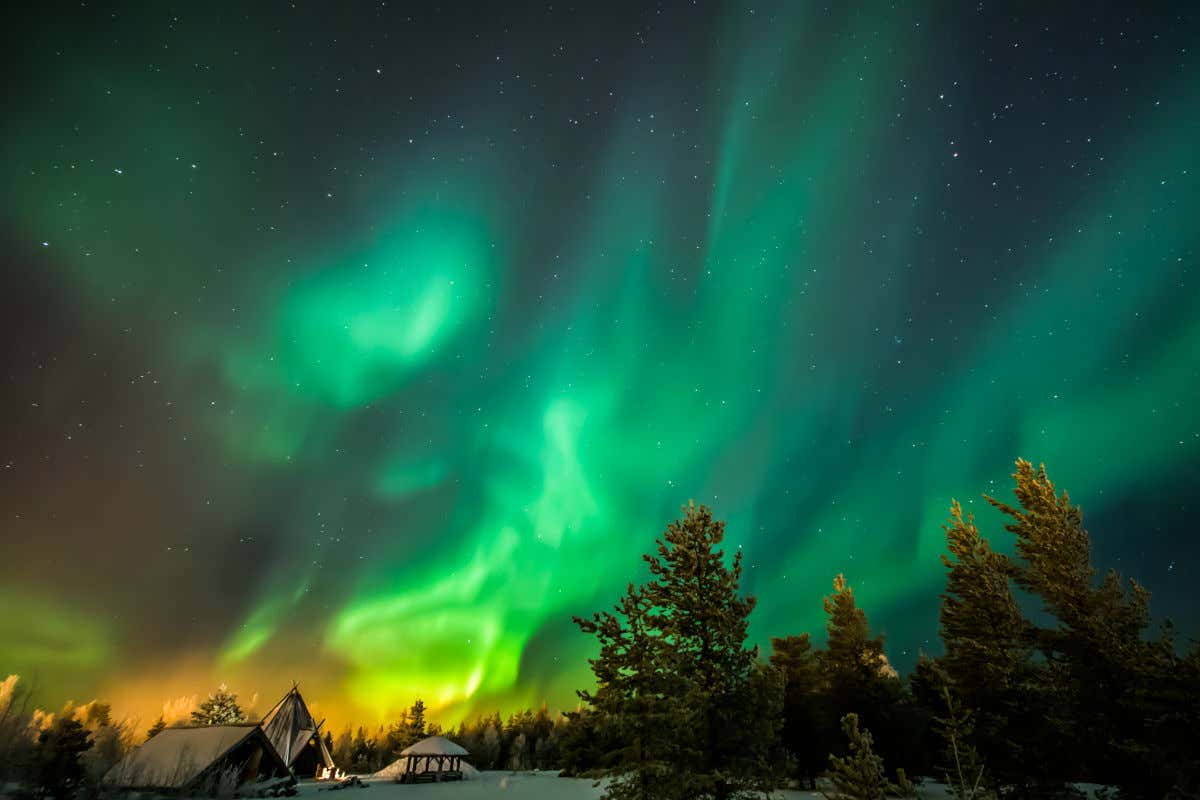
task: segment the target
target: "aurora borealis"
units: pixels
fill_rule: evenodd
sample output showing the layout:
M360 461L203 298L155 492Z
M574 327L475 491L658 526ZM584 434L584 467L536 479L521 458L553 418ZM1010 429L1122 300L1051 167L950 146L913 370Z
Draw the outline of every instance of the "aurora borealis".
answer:
M228 684L245 697L281 695L294 679L334 722L382 719L420 696L446 721L476 710L547 702L566 708L589 679L588 644L569 619L608 604L642 570L640 556L688 498L711 504L747 557L746 588L759 597L753 637L821 630L821 597L843 571L902 669L936 643L942 524L953 496L977 511L984 534L1004 537L980 493L1008 494L1014 458L1040 461L1083 508L1100 563L1139 578L1154 592L1153 612L1197 636L1195 507L1200 488L1200 288L1196 283L1200 102L1195 11L1167 3L1124 10L1065 5L1016 11L998 5L663 2L629 6L217 3L175 7L77 3L28 11L3 33L9 62L3 144L0 444L0 673L33 677L46 704L101 695L147 719L167 700Z

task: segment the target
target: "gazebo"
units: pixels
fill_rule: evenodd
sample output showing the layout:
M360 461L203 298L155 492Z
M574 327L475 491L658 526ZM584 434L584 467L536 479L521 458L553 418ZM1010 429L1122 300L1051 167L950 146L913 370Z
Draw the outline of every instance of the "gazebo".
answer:
M462 758L470 755L467 750L441 736L433 736L425 739L401 751L399 760L385 770L399 783L439 782L463 779Z

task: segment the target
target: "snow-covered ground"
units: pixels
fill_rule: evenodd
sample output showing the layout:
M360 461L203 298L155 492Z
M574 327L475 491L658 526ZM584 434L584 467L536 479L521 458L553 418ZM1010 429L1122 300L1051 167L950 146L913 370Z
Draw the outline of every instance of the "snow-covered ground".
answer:
M556 772L530 772L484 771L475 780L422 784L398 784L392 781L363 779L370 789L348 788L331 794L321 790L331 785L306 781L299 785L299 797L305 800L449 800L485 798L496 800L595 800L601 796L601 788L595 787L592 779L559 778ZM924 783L917 789L920 800L949 800L951 795L943 784ZM776 800L824 800L819 792L786 790L776 792L771 796ZM1090 785L1077 785L1091 798L1098 787Z
M321 790L330 785L303 781L299 787L299 796L308 800L449 800L487 798L498 800L595 800L601 796L601 788L595 786L592 779L559 778L555 772L531 772L485 771L475 780L420 784L399 784L389 781L364 779L369 789L349 788L330 794ZM778 791L772 796L778 800L822 800L822 796L815 791ZM926 785L920 788L920 797L926 800L942 800L950 796L941 785Z
M347 788L331 794L323 791L329 784L302 782L299 786L299 797L308 800L455 800L459 798L504 798L508 800L594 800L600 797L601 789L593 787L593 780L560 778L553 772L531 772L483 771L476 780L453 781L442 783L400 784L386 780L363 778L369 789Z

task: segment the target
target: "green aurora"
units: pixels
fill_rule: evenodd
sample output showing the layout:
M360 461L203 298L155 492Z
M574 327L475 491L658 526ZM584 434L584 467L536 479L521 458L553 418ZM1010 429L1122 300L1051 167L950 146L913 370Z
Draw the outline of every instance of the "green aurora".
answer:
M746 558L756 638L822 629L821 597L844 571L902 669L935 641L942 529L950 499L1007 493L1014 458L1041 461L1086 511L1100 560L1136 575L1156 591L1155 609L1196 632L1187 586L1200 548L1181 540L1200 464L1200 294L1192 283L1197 243L1200 93L1183 29L1147 22L1117 53L1054 49L1066 23L1028 21L996 35L974 9L948 20L914 7L840 12L771 3L713 9L701 23L683 21L684 5L650 23L636 10L479 20L489 39L431 12L322 20L313 9L256 16L221 8L182 14L72 10L22 26L23 61L3 140L7 372L3 504L0 670L38 675L47 698L110 692L146 715L168 696L226 681L243 693L279 693L297 678L336 720L381 719L420 696L449 720L476 710L547 702L568 708L588 678L588 645L569 618L605 605L642 572L640 555L688 498L712 504ZM1000 536L996 514L981 510L981 527ZM1088 66L1099 57L1121 65L1107 74Z

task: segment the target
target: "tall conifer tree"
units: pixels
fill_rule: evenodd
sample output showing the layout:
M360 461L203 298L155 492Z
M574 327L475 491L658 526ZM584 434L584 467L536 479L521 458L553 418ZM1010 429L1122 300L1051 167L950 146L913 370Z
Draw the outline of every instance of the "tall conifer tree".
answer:
M1016 536L1016 551L1023 563L1015 582L1042 600L1045 609L1059 624L1034 630L1032 640L1046 662L1041 696L1046 698L1045 714L1061 731L1057 756L1067 778L1118 784L1135 781L1139 766L1127 758L1126 740L1140 738L1145 716L1130 695L1138 680L1138 664L1149 656L1148 643L1142 639L1148 625L1148 592L1134 580L1125 587L1116 572L1109 572L1097 587L1091 557L1091 545L1079 507L1071 504L1067 492L1058 493L1043 465L1035 470L1030 462L1019 458L1014 476L1017 507L988 497L988 501L1012 520L1004 527Z
M761 786L757 768L763 737L773 739L777 732L782 683L756 677L757 649L745 647L748 619L755 601L738 593L743 561L739 550L728 567L721 547L725 524L714 520L708 507L688 504L683 519L672 522L657 543L657 554L644 556L652 579L641 587L630 586L614 612L598 612L589 620L574 618L583 631L600 639L600 655L591 661L597 681L596 693L580 692L580 696L609 721L626 729L626 746L605 793L612 798L660 798L707 796L722 800Z
M1054 734L1039 716L1045 708L1033 690L1038 674L1031 661L1030 635L1033 627L1025 620L1012 592L1011 583L1019 577L1020 570L1005 554L995 552L957 501L952 501L950 523L944 526L950 555L941 557L947 569L946 592L941 596L940 629L946 652L940 663L944 673L941 690L953 690L954 702L964 703L974 722L968 743L989 757L987 777L994 784L1019 784L1028 779L1044 756L1048 738ZM1027 709L1038 708L1030 720Z
M827 677L836 690L854 690L871 684L889 669L885 655L882 635L872 637L865 612L857 606L853 590L840 573L834 580L834 593L824 598L824 607L828 617L826 627L828 638L826 651L822 655Z
M822 738L826 752L836 748L843 737L837 722L848 713L854 713L873 734L877 750L889 763L911 771L922 766L922 734L917 716L898 676L887 660L883 635L872 635L866 613L857 604L853 589L840 573L834 580L834 592L823 600L828 619L826 626L828 637L826 649L818 654L826 691Z

